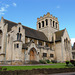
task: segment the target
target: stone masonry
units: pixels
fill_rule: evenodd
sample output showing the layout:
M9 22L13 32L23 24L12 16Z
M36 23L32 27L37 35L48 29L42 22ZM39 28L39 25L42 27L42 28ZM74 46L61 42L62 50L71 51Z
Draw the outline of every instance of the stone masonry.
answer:
M66 28L62 30L59 30L59 25L58 18L57 18L54 16L50 15L50 13L48 13L42 17L38 18L37 19L37 30L32 29L22 25L21 23L17 23L7 20L2 17L0 23L0 61L1 65L3 63L16 65L17 64L23 64L28 62L31 61L48 60L56 60L58 62L63 62L67 60L71 60L72 58L72 54L71 41L70 39L67 31Z

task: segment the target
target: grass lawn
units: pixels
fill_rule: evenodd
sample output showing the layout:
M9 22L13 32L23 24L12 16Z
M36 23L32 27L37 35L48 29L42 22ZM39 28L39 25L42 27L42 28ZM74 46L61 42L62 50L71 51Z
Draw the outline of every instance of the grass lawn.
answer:
M74 68L72 67L74 66L70 65L67 67L65 63L57 63L53 65L40 65L28 66L2 66L2 70L3 68L7 68L7 71L12 70L28 70L36 69L40 68L38 69L47 68Z
M36 69L41 68L39 69L46 68L66 68L65 64L60 65L62 64L57 64L55 65L42 65L30 66L2 66L2 68L7 68L7 70L29 70Z

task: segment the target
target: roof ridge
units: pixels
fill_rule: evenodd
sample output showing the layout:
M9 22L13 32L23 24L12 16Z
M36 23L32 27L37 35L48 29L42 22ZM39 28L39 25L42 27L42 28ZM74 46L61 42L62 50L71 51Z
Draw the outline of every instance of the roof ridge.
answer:
M26 26L22 25L23 26L36 31L43 33L43 32L37 30Z
M18 24L18 23L5 19L3 19L13 23Z
M57 31L54 33L59 32L64 30L66 29L62 29L62 30Z
M36 31L43 33L43 32L37 30L26 26L22 25L23 26ZM13 23L18 24L18 23L5 19L3 19Z
M48 39L46 35L42 32L38 30L30 28L30 27L25 26L21 24L24 30L26 30L25 35L29 37L36 38L36 39L39 38L41 40L48 41ZM4 19L7 24L8 22L9 27L8 25L8 31L10 31L12 27L17 25L19 24L5 19ZM41 35L44 37L39 36ZM39 35L39 34L40 34L40 35Z

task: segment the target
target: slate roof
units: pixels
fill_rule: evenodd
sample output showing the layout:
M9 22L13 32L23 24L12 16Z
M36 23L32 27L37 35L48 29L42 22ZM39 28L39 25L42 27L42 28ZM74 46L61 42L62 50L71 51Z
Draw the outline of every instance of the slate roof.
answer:
M40 40L48 41L48 39L43 32L41 32L37 30L32 29L25 26L22 27L25 29L25 34L28 38L29 37Z
M39 40L48 41L48 39L43 32L41 32L37 30L35 30L25 26L22 27L25 29L25 36L28 37L34 38ZM5 24L8 23L8 33L10 31L13 26L17 26L19 24L5 19L4 20Z
M57 42L57 40L61 40L61 36L62 37L65 30L64 28L63 30L62 30L55 32L56 40Z
M5 25L7 22L8 26L8 33L10 31L13 26L17 26L18 24L14 22L4 19Z
M46 37L44 33L37 30L35 30L33 29L22 25L25 30L25 36L28 37L40 40L47 41L49 42L47 37ZM5 25L7 22L8 26L8 32L12 30L10 29L14 26L17 26L19 24L5 19L4 19ZM62 40L61 39L61 38L63 35L65 29L55 32L56 37L56 41Z

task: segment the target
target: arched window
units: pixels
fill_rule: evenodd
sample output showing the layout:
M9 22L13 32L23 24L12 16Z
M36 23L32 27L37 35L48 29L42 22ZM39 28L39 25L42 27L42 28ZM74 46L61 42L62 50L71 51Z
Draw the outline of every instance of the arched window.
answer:
M2 45L2 31L0 29L0 45Z
M55 23L53 20L53 26L54 28L54 23Z
M46 21L46 27L48 24L48 19L44 20Z
M39 28L41 28L41 23L39 23Z
M10 40L10 34L8 34L8 44Z
M20 26L19 28L19 33L20 31Z
M66 52L68 49L68 41L67 37L64 41L64 45Z
M56 29L57 27L57 21L56 23Z
M42 21L42 27L44 27L44 21Z
M21 40L21 38L22 34L21 33L17 33L17 40Z
M18 40L21 40L22 33L21 35L20 33L20 39Z
M19 33L17 33L17 40L19 40Z

